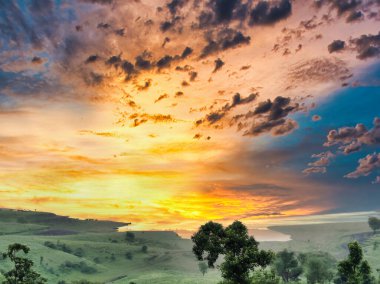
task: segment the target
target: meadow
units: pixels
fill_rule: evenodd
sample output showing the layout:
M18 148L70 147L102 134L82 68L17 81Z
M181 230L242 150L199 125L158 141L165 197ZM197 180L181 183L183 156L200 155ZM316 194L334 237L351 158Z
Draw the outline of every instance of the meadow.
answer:
M200 271L196 260L191 250L192 246L191 240L181 238L175 232L155 231L137 231L127 237L127 232L117 232L116 229L127 224L118 222L74 219L49 213L26 211L9 210L3 209L0 213L0 251L4 252L9 244L18 242L26 245L32 250L27 256L33 260L35 270L48 279L48 283L68 283L79 280L86 280L98 283L197 283L218 283L221 279L218 269L209 269L203 276ZM362 245L365 257L369 262L377 276L376 270L380 270L380 246L380 234L373 234L367 223L342 223L287 226L276 226L269 229L291 235L291 240L286 242L260 242L260 248L279 251L285 248L297 252L327 252L339 261L347 255L347 243L355 239ZM0 260L0 272L8 271L11 267L9 262L5 260Z

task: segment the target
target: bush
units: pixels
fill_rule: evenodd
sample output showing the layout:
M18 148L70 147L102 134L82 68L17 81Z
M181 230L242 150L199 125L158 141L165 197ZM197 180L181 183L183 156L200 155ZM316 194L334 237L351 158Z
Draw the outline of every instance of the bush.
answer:
M64 263L60 265L60 270L65 271L63 272L68 272L71 270L76 270L81 272L85 274L92 274L97 272L97 269L88 265L88 264L82 261L82 262L77 263L69 261L65 261Z
M143 253L147 253L148 251L148 247L145 245L143 245L141 249L141 250Z
M133 258L133 254L130 252L126 252L125 256L127 258L125 259L132 260Z
M78 257L83 257L84 255L84 250L82 248L78 248L74 251L74 255Z
M133 242L135 239L135 234L131 232L127 232L125 236L125 240L128 242Z

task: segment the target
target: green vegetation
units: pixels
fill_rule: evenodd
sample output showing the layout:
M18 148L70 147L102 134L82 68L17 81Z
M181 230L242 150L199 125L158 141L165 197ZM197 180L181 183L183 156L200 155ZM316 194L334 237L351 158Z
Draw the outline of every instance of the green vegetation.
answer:
M378 229L379 231L380 227L380 219L379 219L375 217L369 217L368 222L369 226L373 231L375 235Z
M338 276L335 282L337 284L375 284L376 280L372 275L371 268L366 260L363 260L363 252L361 247L357 241L348 244L349 252L348 258L342 261L338 264Z
M285 249L285 250L281 251L276 254L276 258L274 262L274 266L276 271L278 275L282 277L283 281L286 283L293 281L298 281L300 276L303 272L303 268L300 265L297 259L296 260L295 252L291 252Z
M34 263L30 259L18 256L19 251L25 253L23 254L28 254L30 250L27 246L17 243L8 246L8 251L2 254L4 259L10 258L9 259L13 265L12 269L5 273L4 272L5 280L1 283L6 284L41 284L46 283L46 279L32 269Z
M192 251L193 244L191 240L181 238L173 232L140 232L127 230L135 237L126 237L127 232L118 232L114 229L122 223L91 220L80 220L68 221L69 218L39 212L8 210L0 210L0 251L7 251L9 244L20 243L31 249L27 256L21 250L17 254L34 262L31 270L46 278L48 284L97 283L128 284L133 282L137 284L169 284L173 283L188 284L216 284L222 281L221 270L208 268L207 262L202 262L208 270L204 273ZM348 244L356 240L362 249L363 259L367 261L371 270L371 276L379 279L380 263L380 250L377 246L380 242L380 234L373 234L367 222L353 223L320 224L274 227L270 229L290 235L292 240L285 242L261 242L258 246L258 250L273 250L276 255L283 250L294 253L294 257L303 271L299 278L299 284L314 283L333 283L338 277L338 263L349 258ZM256 284L284 284L275 268L276 258L272 263L264 269L257 267L249 272L249 282ZM0 283L6 280L4 275L15 267L8 257L0 260ZM214 266L218 269L225 259L221 253ZM146 252L141 251L143 246L147 248ZM53 225L50 217L55 221Z
M220 224L212 222L208 222L200 227L199 231L192 236L194 244L193 251L198 260L207 260L209 268L213 268L220 254L224 256L224 261L220 266L222 277L226 280L222 283L250 283L250 273L257 267L264 267L270 264L273 258L273 253L270 251L258 250L258 243L253 237L248 235L248 231L245 225L238 221L236 221L229 226L225 228Z

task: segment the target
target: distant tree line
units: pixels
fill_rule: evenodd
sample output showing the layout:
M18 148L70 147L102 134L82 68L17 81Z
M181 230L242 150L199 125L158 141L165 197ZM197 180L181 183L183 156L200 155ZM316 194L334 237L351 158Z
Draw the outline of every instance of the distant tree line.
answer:
M193 252L199 261L199 269L203 275L207 272L207 268L216 268L220 269L223 280L220 284L266 284L299 283L302 277L310 284L324 284L328 283L343 284L380 284L380 279L376 280L372 273L369 263L363 259L363 252L359 243L355 241L348 244L348 257L338 263L327 253L318 252L314 253L296 253L285 249L276 253L258 249L259 244L253 237L249 236L247 227L238 220L226 227L214 222L209 222L201 226L197 232L192 236L193 246ZM369 226L376 232L380 225L373 217L369 219ZM223 260L217 263L219 256L223 256Z

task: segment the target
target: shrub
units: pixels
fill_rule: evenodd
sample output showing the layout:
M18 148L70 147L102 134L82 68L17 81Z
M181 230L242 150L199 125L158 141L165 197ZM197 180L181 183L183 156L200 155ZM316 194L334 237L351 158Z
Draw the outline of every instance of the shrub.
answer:
M145 245L143 245L141 249L141 250L143 253L147 253L148 251L148 247Z
M133 254L130 252L126 252L125 256L127 258L125 259L132 260L133 258Z

